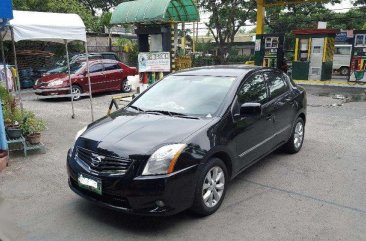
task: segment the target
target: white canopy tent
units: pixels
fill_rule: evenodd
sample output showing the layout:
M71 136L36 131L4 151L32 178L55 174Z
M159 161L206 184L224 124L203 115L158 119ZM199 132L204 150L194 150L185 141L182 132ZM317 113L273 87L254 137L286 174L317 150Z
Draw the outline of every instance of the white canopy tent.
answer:
M67 61L68 62L69 70L70 94L72 106L72 117L75 117L73 102L72 84L71 80L68 47L68 43L74 41L81 41L85 43L87 74L89 86L89 93L91 109L92 120L94 120L91 87L89 69L88 53L86 39L86 31L85 26L81 18L77 14L54 13L39 12L19 11L13 11L14 18L9 21L8 27L9 31L8 32L6 27L0 37L4 65L5 63L5 59L2 40L8 40L13 42L13 46L14 58L17 71L18 71L15 44L15 42L24 40L53 42L65 44ZM19 84L19 74L17 74L17 80Z

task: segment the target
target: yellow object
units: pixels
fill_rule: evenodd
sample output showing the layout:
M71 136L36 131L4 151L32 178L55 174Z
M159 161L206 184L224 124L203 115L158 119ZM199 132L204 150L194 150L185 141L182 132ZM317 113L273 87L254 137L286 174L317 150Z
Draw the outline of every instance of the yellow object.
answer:
M255 61L247 61L243 64L248 65L255 65Z
M310 61L311 53L312 38L309 38L308 43L308 59L307 57L308 61Z
M296 38L295 48L294 61L298 61L298 56L299 42L299 38Z
M257 35L261 35L264 34L264 21L265 13L264 0L257 0L257 18L256 33Z
M322 61L323 63L326 62L326 58L327 48L327 39L329 38L325 37L324 40L323 55Z

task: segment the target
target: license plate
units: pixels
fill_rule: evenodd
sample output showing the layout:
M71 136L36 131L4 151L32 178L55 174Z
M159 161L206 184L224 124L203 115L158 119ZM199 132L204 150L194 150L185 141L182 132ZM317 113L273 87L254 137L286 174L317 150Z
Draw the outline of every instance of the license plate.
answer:
M100 179L83 174L79 174L78 177L78 185L82 188L89 190L96 193L100 195L102 194L102 183Z

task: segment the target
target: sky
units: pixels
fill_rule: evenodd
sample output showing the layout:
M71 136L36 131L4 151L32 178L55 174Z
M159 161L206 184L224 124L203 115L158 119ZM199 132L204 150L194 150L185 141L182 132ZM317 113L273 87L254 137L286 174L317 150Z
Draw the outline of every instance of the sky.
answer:
M351 0L344 0L340 2L342 3L331 5L333 4L326 4L326 7L333 10L337 12L346 12L351 8L353 7ZM207 31L208 32L207 28L204 23L207 22L210 15L210 14L202 12L200 14L201 19L201 23L199 25L199 35L206 35ZM187 28L192 29L192 24L186 23ZM249 27L245 27L246 31L248 31L253 28L255 27L251 26Z

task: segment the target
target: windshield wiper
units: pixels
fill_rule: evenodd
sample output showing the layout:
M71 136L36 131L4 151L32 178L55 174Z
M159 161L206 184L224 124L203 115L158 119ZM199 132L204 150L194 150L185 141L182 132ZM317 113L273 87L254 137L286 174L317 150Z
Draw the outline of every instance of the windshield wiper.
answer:
M162 110L146 110L145 113L157 113L165 115L180 117L185 118L195 119L199 119L198 117L194 116L187 115L182 113L174 112Z
M130 105L132 106L128 106L128 108L131 108L139 111L140 112L146 112L144 110L136 106Z

